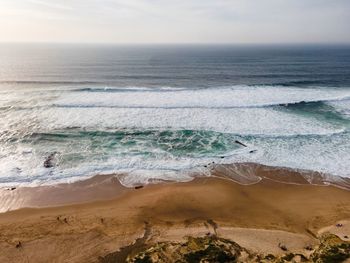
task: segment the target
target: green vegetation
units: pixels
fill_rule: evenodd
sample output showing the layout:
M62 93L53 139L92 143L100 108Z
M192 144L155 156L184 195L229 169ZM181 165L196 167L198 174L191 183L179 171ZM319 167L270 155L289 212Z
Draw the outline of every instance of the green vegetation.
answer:
M313 262L320 263L339 263L344 261L349 258L350 258L350 243L342 240L338 237L335 235L326 235L321 238L321 243L317 250L311 255L311 259Z
M257 254L247 250L231 240L220 238L214 235L210 235L203 237L188 237L186 242L164 242L153 244L144 245L142 251L142 246L138 246L136 250L131 249L126 257L126 262L133 263L172 263L208 263L212 262L217 263L244 262L282 263L289 262L341 263L350 257L350 242L343 241L338 237L331 234L320 237L320 245L312 251L305 249L305 254L287 252L281 256L277 256L272 254ZM104 263L119 262L117 259L122 258L119 254L125 251L111 253L100 261Z

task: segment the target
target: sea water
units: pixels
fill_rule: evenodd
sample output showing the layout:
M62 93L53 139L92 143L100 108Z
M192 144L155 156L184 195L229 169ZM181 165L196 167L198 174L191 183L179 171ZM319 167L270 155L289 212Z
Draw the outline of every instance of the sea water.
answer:
M190 171L206 172L205 165L210 162L225 163L253 162L268 165L322 172L330 178L338 176L350 177L350 46L272 46L152 45L139 46L45 44L1 44L0 49L0 186L48 184L78 180L100 173L114 173L123 174L122 181L127 186L161 179L179 181L190 180ZM51 154L53 167L45 167L44 162Z

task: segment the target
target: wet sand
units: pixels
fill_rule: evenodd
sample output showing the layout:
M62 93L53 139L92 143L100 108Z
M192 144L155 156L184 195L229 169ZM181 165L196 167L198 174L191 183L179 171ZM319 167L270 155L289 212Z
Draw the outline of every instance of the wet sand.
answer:
M0 212L4 212L21 208L36 207L34 208L43 207L48 207L78 203L83 203L100 200L106 200L114 198L131 189L129 189L121 185L116 177L112 175L98 175L83 181L79 181L70 184L68 183L36 187L22 187L11 190L11 188L6 188L0 189Z
M161 241L182 241L186 235L203 236L211 233L232 240L254 252L279 254L284 253L279 246L282 242L290 251L308 253L304 248L318 246L317 236L326 231L333 232L343 238L350 235L348 226L350 217L350 191L332 186L322 186L312 185L307 182L299 183L300 178L288 178L292 183L281 183L271 174L261 177L258 183L247 185L239 184L226 178L197 178L191 182L181 183L172 183L149 185L139 189L125 188L112 175L96 177L83 182L35 188L20 188L12 191L6 190L8 204L12 193L15 208L26 206L52 206L43 208L24 208L0 214L0 262L97 262L103 257L133 243L137 240L149 243ZM334 227L340 219L344 227L340 228ZM216 168L217 176L225 177Z

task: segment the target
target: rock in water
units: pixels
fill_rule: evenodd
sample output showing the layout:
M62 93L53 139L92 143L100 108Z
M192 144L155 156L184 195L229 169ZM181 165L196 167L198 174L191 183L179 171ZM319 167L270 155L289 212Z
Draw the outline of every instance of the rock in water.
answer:
M248 147L248 146L241 142L237 140L235 140L235 144L236 143L244 147Z
M54 158L56 154L57 153L53 153L51 154L45 159L44 163L44 167L47 168L51 168L55 166L54 159Z

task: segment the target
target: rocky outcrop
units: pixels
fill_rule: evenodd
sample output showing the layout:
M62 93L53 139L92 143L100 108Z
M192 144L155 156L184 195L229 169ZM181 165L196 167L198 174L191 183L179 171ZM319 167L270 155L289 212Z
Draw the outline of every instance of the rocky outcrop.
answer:
M214 235L203 237L188 237L187 241L182 243L176 242L163 242L155 244L140 252L132 256L128 256L126 261L129 263L153 263L157 262L161 263L172 262L182 263L217 262L264 262L268 263L301 262L332 263L343 262L350 257L350 242L343 241L339 237L329 234L320 238L320 245L308 255L287 252L281 256L277 256L270 254L265 255L253 253L247 250L231 240L220 238Z
M330 235L325 235L320 238L321 243L319 247L313 252L310 258L312 262L321 263L327 263L344 262L345 260L350 258L350 242L343 241L339 237L335 235L329 234Z
M197 238L189 237L186 243L167 242L159 243L133 257L127 259L127 262L132 263L144 263L159 262L159 263L176 262L237 262L239 258L249 257L249 253L243 248L236 243L232 241L214 236L209 236L205 237L199 237Z

